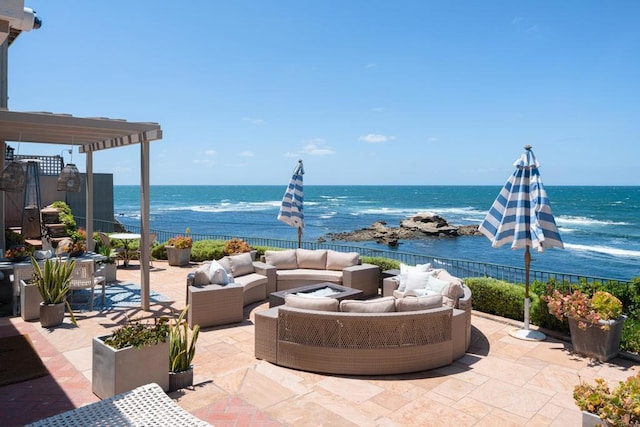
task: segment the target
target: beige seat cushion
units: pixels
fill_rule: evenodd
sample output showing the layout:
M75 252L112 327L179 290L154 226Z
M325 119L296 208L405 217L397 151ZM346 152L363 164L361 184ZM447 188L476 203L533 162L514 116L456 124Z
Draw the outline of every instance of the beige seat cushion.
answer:
M266 263L276 267L278 269L294 269L298 268L297 261L296 252L295 248L291 250L277 251L273 251L269 250L265 251L265 261Z
M332 250L327 250L327 258L326 269L331 270L340 270L360 263L360 258L358 252L353 252L345 253Z
M233 255L228 257L232 270L232 276L237 277L252 273L255 271L251 254L249 253L241 253L243 254Z
M463 290L461 284L455 282L451 282L443 288L441 292L443 297L443 305L445 306L454 308L457 307L458 301L461 295L463 295Z
M218 263L226 270L227 274L233 274L232 269L232 267L228 256L226 256L218 260Z
M433 295L416 297L408 296L396 300L396 311L400 312L424 310L429 309L443 307L443 296L439 294L437 295Z
M276 273L278 281L293 281L300 280L309 281L313 280L318 282L318 283L326 281L340 284L342 281L342 271L321 270L291 269L289 270L278 270Z
M318 250L296 249L297 264L298 268L303 269L319 269L324 270L326 269L327 251L325 250Z
M205 262L196 269L194 273L194 285L206 285L210 283L209 278L209 273L211 262Z
M285 305L296 308L311 310L337 312L338 310L338 300L327 297L310 297L291 294L285 296Z
M344 300L340 302L340 312L373 313L395 312L395 297L389 296L386 297L368 300Z

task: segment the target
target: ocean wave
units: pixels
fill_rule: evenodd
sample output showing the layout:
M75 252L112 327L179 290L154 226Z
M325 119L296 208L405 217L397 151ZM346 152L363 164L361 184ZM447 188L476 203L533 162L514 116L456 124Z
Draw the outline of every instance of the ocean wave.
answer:
M640 251L615 248L604 246L600 246L586 245L565 243L565 248L577 251L586 252L593 252L600 253L617 257L632 258L640 258Z
M557 225L566 224L587 226L598 225L630 225L625 222L621 222L605 220L600 220L586 217L572 216L559 216L555 218Z

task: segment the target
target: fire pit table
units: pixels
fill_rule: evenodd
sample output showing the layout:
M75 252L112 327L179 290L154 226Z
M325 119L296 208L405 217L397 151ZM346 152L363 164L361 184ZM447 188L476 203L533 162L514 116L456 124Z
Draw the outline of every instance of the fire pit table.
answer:
M273 307L285 304L285 297L290 294L297 294L301 293L319 296L323 296L333 298L339 301L346 299L362 299L363 295L363 291L358 289L351 288L329 282L321 282L321 283L299 287L281 291L274 292L269 295L269 306Z

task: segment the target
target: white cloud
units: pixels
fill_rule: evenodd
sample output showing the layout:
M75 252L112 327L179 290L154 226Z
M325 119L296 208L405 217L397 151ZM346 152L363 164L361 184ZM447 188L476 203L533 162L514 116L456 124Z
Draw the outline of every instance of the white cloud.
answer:
M370 109L372 110L370 111L375 112L380 112L385 111L385 108L383 107L375 107Z
M328 155L332 155L337 152L331 147L326 145L325 139L319 138L315 138L305 141L303 141L304 145L301 151L295 152L288 152L284 153L284 157L293 158L299 158L305 155L319 156Z
M439 138L435 137L431 136L433 137L428 137L427 140L429 142L435 142L439 140Z
M307 141L303 149L306 154L313 155L331 155L336 153L331 147L327 146L325 140L321 138L317 138Z
M364 135L359 138L360 140L369 143L384 143L395 139L395 136L387 136L379 134L366 134L368 135Z
M262 119L251 118L249 117L245 117L241 120L249 122L254 125L258 126L266 124L266 121Z
M244 151L240 153L240 156L245 157L254 157L254 153L250 151Z
M513 18L511 23L512 25L516 25L523 21L525 19L517 16Z
M210 159L194 159L193 162L195 164L205 166L211 166L215 164L215 161L214 161Z
M210 149L205 151L205 155L210 156L215 156L217 154L216 150Z
M365 68L369 69L371 68L375 68L377 64L373 63L369 63L365 65Z

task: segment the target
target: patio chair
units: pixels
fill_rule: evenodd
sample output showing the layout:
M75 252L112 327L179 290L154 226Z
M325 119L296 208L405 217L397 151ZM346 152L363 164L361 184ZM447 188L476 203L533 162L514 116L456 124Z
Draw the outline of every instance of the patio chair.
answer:
M96 285L102 285L102 303L104 306L105 300L105 289L106 279L104 276L96 275L96 271L94 271L94 260L89 259L89 260L76 261L76 264L71 276L69 298L70 296L70 303L73 303L73 295L74 291L84 289L91 289L91 294L89 302L90 311L93 311L94 291Z
M183 409L163 391L159 385L151 383L97 402L93 403L29 424L28 427L45 426L77 426L81 425L138 426L166 425L175 426L209 426L211 425L195 417Z
M150 266L153 267L153 256L151 255L151 251L157 238L157 234L155 233L150 233L149 235L149 239L150 259L149 257L150 262ZM139 247L138 249L134 251L134 252L138 258L139 261L141 257L141 252Z
M116 261L116 265L118 265L118 261L120 260L124 260L124 253L125 249L122 247L114 247L111 242L110 238L104 233L102 232L98 232L98 235L101 241L102 245L116 251L117 253Z

